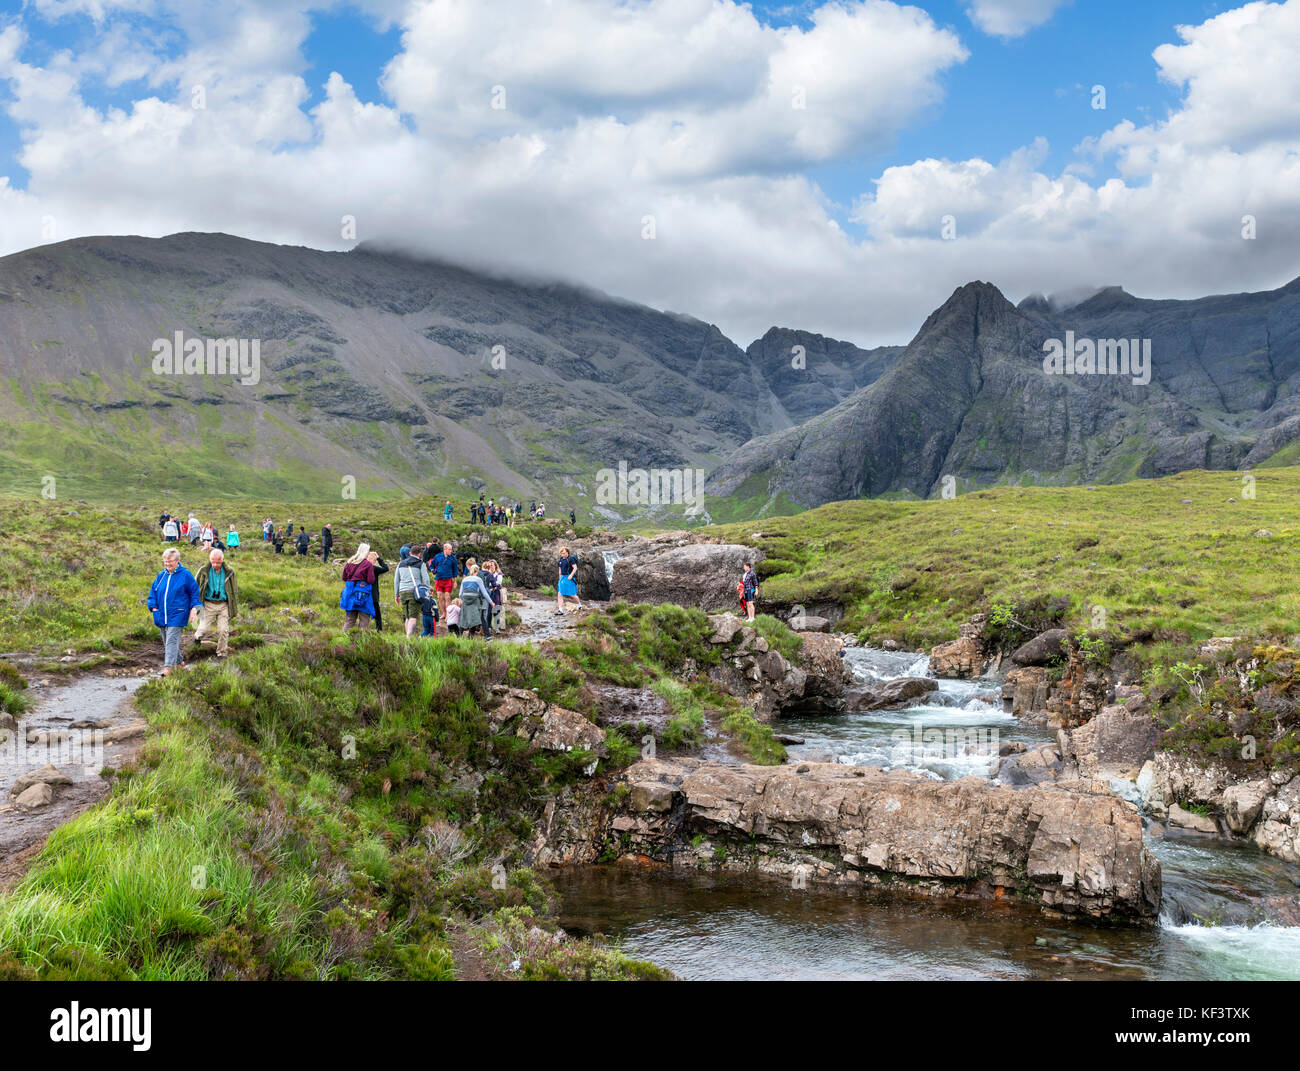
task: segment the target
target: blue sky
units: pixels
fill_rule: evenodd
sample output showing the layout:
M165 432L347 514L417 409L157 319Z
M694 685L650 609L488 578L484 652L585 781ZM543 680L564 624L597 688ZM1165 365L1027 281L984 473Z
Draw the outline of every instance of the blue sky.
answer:
M777 322L866 343L901 342L953 288L975 277L995 282L1009 297L1119 283L1139 295L1176 297L1276 287L1300 272L1300 0L1244 0L1237 6L1188 0L823 0L756 0L748 9L724 0L359 0L313 7L300 0L0 0L0 210L0 254L84 234L226 230L257 239L342 249L367 239L485 267L557 277L714 321L743 343ZM809 106L792 111L790 87L807 83ZM204 83L209 105L197 111L189 101L191 84ZM489 89L506 86L509 103L489 105ZM1092 86L1105 86L1106 109L1092 108ZM1260 224L1249 242L1241 237L1247 216Z

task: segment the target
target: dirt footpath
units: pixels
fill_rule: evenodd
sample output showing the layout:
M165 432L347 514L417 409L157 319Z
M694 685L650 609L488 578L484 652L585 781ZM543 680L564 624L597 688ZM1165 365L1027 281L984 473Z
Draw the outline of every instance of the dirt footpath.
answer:
M145 736L145 724L136 711L130 696L149 676L143 669L132 675L93 674L64 683L35 681L30 692L37 704L18 721L17 731L0 729L0 892L17 882L52 831L107 795L110 782L100 774L106 768L116 770L137 756Z

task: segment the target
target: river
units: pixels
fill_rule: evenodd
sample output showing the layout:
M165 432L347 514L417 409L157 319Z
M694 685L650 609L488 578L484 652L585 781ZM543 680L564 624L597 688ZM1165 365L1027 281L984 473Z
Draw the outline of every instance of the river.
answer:
M732 874L649 872L610 866L564 870L554 879L564 904L560 923L572 933L609 935L634 957L649 959L687 979L969 979L1098 978L1221 980L1300 979L1300 927L1284 923L1300 918L1300 869L1234 840L1162 832L1160 824L1148 822L1148 844L1163 866L1164 901L1158 926L1135 928L1047 918L1031 905L1002 901L912 898L888 891L815 887L800 889ZM915 769L934 777L991 776L999 744L1018 740L1031 745L1054 737L1002 711L996 682L942 681L924 704L902 710L787 720L782 727L805 738L805 745L790 748L791 759L832 757L841 763ZM926 656L850 649L845 656L860 681L929 675Z

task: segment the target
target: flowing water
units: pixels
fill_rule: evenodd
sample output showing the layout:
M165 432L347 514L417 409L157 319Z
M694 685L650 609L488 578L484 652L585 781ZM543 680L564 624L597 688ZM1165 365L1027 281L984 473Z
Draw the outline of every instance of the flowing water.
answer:
M1030 905L1001 901L910 898L886 891L789 888L736 875L650 873L596 866L561 872L556 881L565 905L561 924L574 933L600 933L619 939L625 951L693 979L882 978L1021 978L1300 979L1300 870L1244 843L1189 834L1176 836L1149 822L1147 844L1163 865L1164 902L1159 925L1142 929L1051 920ZM1055 737L1004 712L995 682L942 681L922 704L899 710L789 720L784 727L806 741L789 749L792 758L911 769L939 779L991 775L1001 746L1013 741L1032 746ZM866 682L929 674L925 655L849 649L845 656L857 679Z

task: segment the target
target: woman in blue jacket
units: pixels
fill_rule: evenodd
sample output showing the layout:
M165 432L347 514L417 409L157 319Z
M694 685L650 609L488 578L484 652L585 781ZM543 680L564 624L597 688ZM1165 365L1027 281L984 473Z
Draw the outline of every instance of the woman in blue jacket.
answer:
M174 666L184 667L180 651L181 634L186 623L195 624L202 602L198 585L194 577L180 562L179 552L172 547L163 552L164 568L158 573L148 594L147 605L152 612L155 625L161 629L164 645L164 676L169 675Z

